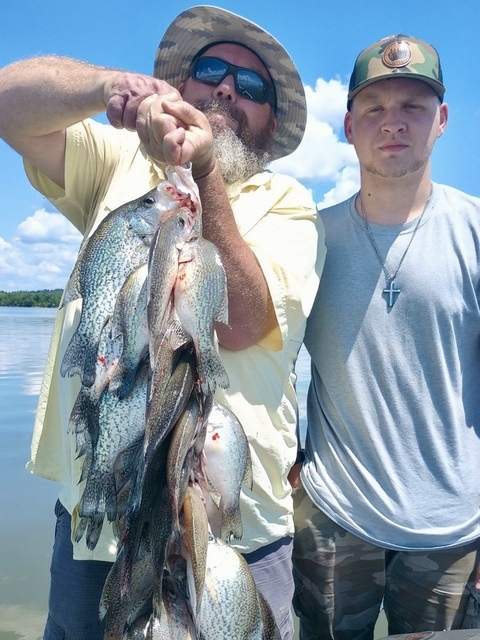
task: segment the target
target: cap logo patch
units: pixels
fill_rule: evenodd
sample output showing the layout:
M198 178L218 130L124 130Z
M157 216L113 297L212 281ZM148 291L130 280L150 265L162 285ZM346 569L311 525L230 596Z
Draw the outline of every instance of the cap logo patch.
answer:
M391 44L384 50L382 58L384 65L390 68L400 68L408 65L411 60L412 56L411 50L407 42L395 42Z

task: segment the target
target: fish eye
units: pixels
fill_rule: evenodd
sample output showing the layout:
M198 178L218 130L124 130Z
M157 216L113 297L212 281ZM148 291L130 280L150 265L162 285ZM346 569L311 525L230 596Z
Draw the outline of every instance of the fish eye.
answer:
M152 196L148 196L143 199L143 204L148 207L150 207L154 205L155 204L155 200Z

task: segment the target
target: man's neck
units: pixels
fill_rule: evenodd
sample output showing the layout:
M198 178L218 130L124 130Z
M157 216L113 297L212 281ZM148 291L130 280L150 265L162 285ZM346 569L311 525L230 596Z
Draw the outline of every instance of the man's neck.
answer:
M392 225L402 224L418 217L424 209L431 191L430 173L423 175L421 180L413 180L406 177L401 179L394 178L390 179L382 178L369 179L362 176L360 196L357 200L357 212L362 215L361 206L362 204L365 217L370 222L379 224Z

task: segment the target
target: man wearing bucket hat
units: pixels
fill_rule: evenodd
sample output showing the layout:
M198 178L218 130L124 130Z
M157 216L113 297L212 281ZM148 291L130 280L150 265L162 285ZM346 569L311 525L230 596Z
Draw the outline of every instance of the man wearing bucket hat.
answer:
M349 86L345 133L360 159L361 190L346 201L318 213L326 233L327 256L314 306L307 322L305 342L312 359L312 378L309 391L305 461L300 474L302 485L294 495L295 529L293 561L296 586L294 607L300 617L300 640L339 638L357 640L372 639L382 600L391 635L469 627L472 619L466 611L469 594L474 590L480 531L480 488L478 466L480 455L480 284L480 200L447 186L431 183L431 150L445 129L448 112L443 100L445 90L438 53L429 44L412 37L397 35L381 40L361 52L355 63Z
M270 35L252 22L217 7L197 6L181 13L168 28L158 48L153 77L98 67L66 58L43 57L16 63L0 71L0 135L24 157L28 178L79 230L89 235L110 210L149 191L164 178L163 165L191 162L203 206L203 234L217 245L228 276L230 329L218 327L221 356L230 381L230 389L217 391L217 399L237 414L250 443L254 480L253 489L244 488L241 498L243 538L235 544L249 564L256 583L271 605L284 639L292 637L293 629L290 608L293 586L291 559L293 521L291 492L287 477L296 457L296 404L294 366L318 282L314 267L317 249L315 207L308 192L296 180L264 170L267 162L291 154L302 140L306 119L305 97L299 74L285 49ZM57 368L79 310L77 300L59 311L36 419L29 470L61 483L60 499L56 506L57 526L52 562L49 616L44 638L103 638L97 615L101 589L115 555L115 538L106 522L95 550L88 550L83 539L70 541L78 514L80 461L76 460L75 444L68 430L69 416L78 391L78 379L61 377ZM113 127L90 119L104 111Z

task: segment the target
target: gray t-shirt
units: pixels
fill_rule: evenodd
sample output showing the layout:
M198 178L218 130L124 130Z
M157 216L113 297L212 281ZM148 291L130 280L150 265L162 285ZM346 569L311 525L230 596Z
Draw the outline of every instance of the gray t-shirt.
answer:
M312 359L312 379L308 396L307 460L301 476L308 495L327 515L350 532L377 545L392 549L435 549L466 544L480 535L480 200L444 185L434 185L431 200L395 280L400 291L393 306L388 308L383 269L369 239L363 219L355 212L354 198L319 212L326 231L327 256L317 296L307 326L305 343ZM390 273L395 271L418 220L397 226L370 225L381 255Z

